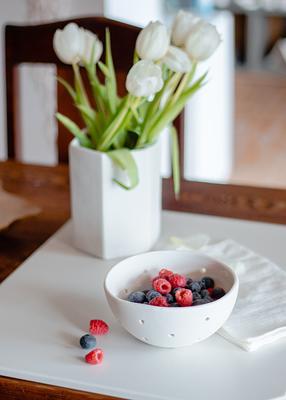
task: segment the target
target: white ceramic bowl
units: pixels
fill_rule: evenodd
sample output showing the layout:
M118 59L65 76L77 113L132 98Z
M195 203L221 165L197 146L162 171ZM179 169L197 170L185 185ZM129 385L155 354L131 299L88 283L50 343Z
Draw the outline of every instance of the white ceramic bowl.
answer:
M236 301L238 290L238 279L234 271L227 266L201 254L184 251L156 251L130 257L116 264L108 273L105 280L105 291L108 302L114 315L125 329L138 339L152 345L169 348L185 346L204 340L217 331L224 323L230 315ZM190 276L194 279L198 279L204 276L210 276L214 278L216 286L223 287L227 293L220 299L210 303L198 306L174 308L157 307L144 304L133 303L126 300L128 294L136 290L142 290L151 288L151 278L155 277L161 268L166 268L178 273Z

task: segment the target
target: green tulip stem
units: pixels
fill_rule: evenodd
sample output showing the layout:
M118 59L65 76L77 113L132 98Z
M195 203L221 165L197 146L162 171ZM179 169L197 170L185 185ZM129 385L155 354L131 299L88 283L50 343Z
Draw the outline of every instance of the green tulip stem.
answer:
M77 99L77 103L82 103L88 106L90 106L87 94L86 93L83 82L81 76L78 64L74 63L72 65L74 73L75 80L75 84Z
M197 67L197 63L193 63L192 69L184 75L178 87L170 101L170 105L172 105L176 103L180 96L188 86L189 84L192 80L194 76Z
M98 148L99 151L108 151L113 141L117 134L122 128L122 124L125 120L125 118L130 110L130 103L132 99L133 98L129 95L128 94L122 103L112 121L108 126L106 130L103 132L101 140L99 143ZM140 101L140 97L138 100Z
M156 94L154 99L150 104L144 120L142 128L142 132L137 143L136 147L142 147L147 141L150 128L153 124L157 118L159 114L157 112L160 106L162 99L166 96L170 97L177 85L181 77L181 73L174 73L166 80L164 85L162 89Z

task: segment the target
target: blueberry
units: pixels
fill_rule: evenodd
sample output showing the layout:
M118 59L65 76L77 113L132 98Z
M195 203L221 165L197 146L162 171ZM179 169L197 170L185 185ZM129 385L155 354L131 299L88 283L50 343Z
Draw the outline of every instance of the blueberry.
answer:
M172 294L168 293L166 296L166 301L167 299L168 304L174 303L174 296Z
M181 306L177 303L171 303L170 302L169 307L179 307Z
M202 280L200 280L199 283L201 287L201 290L205 290L206 289L205 282Z
M209 293L207 289L202 289L200 293L202 298L204 298L210 295L209 294Z
M193 301L198 300L196 299L201 299L201 297L200 293L196 292L193 292Z
M140 291L136 291L131 293L128 295L128 301L136 303L144 303L146 301L146 297L144 292Z
M191 283L189 287L189 289L193 292L199 292L201 291L201 287L200 282L196 281L195 281Z
M171 293L174 297L175 295L177 291L177 290L181 289L178 287L176 288L174 288Z
M148 291L146 295L146 297L148 301L149 303L153 298L158 297L162 295L160 293L156 291L151 289L151 290Z
M193 306L201 305L206 304L210 302L210 299L206 298L201 298L203 299L198 299L193 302L192 305Z
M193 283L193 279L189 278L188 278L186 283L186 287L189 288L189 286Z
M216 300L224 296L226 292L225 291L223 288L217 287L218 288L214 288L212 292L211 297L215 300Z
M204 283L205 289L212 288L214 288L214 284L215 284L214 280L210 277L203 277L201 280L202 283Z
M93 336L89 334L86 334L80 338L80 346L84 349L88 349L95 348L96 346L96 338Z
M150 289L146 290L141 291L146 295L149 291Z

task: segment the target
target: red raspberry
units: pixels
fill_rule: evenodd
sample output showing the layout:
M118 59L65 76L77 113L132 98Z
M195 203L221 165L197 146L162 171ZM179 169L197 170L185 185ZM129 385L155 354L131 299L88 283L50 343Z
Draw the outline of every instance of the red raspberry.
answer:
M107 334L109 330L109 326L102 320L96 320L96 319L90 321L90 325L89 332L94 335L102 335Z
M159 273L159 277L164 279L169 280L169 277L173 275L173 272L167 269L161 269Z
M170 283L165 279L160 278L153 281L153 286L154 290L155 290L160 293L164 295L170 293L172 288Z
M177 274L174 274L168 278L169 282L170 282L173 289L179 287L185 287L187 281L185 276Z
M193 301L193 296L192 291L188 289L181 288L176 291L175 296L177 302L181 307L191 306Z
M85 358L86 362L90 364L98 364L102 363L104 354L102 350L98 348L98 349L93 350L86 355Z
M156 277L152 278L152 285L153 287L153 282L157 280L158 279L160 279L160 276L154 276Z
M207 289L209 294L210 295L211 295L214 289L215 288L209 288Z
M166 298L162 296L159 296L154 298L149 302L149 306L150 305L161 307L167 307L170 305L167 302Z

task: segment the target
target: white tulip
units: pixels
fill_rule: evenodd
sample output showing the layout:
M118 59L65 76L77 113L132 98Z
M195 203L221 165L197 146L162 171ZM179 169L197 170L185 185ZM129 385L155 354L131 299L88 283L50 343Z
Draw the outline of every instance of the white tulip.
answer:
M172 31L172 43L173 43L177 46L183 46L185 42L187 36L190 31L193 27L200 19L192 13L181 10L177 13L177 14L174 21Z
M92 63L97 63L99 60L101 56L103 51L103 47L102 42L98 39L97 35L90 31L83 28L80 28L81 42L82 46L80 50L80 58L83 63L89 63L91 62L92 52L94 51Z
M141 59L145 60L153 60L155 61L161 59L166 53L168 49L170 42L170 37L167 30L166 26L158 21L154 22L150 22L144 29L142 29L137 38L136 45L136 49L137 53Z
M58 57L63 63L70 64L75 63L79 61L80 57L79 55L82 47L82 38L80 34L80 29L77 24L73 23L69 23L69 24L65 26L63 30L57 29L54 35L53 40L53 44L54 50Z
M197 61L203 61L210 57L215 51L219 45L221 41L220 36L215 26L205 21L201 21L194 26L188 35L185 44L185 49L191 59Z
M169 69L175 72L178 72L185 73L191 70L191 62L186 52L179 48L174 46L170 46L168 51L162 61L164 62Z
M162 72L161 68L150 60L142 60L134 64L130 70L127 76L126 83L126 87L129 93L137 97L147 97L151 96L160 90L163 86Z

